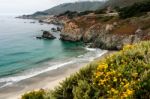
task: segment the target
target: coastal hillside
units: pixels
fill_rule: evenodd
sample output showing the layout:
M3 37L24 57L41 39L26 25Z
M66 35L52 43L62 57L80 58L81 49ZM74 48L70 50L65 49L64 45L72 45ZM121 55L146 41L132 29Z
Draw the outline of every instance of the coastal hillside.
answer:
M103 5L105 6L118 7L123 7L131 5L137 2L145 1L143 0L109 0Z
M89 11L94 10L92 11L96 10L102 6L104 2L96 1L91 2L89 1L83 1L85 2L81 2L69 3L61 4L59 5L44 11L42 12L48 13L50 15L56 15L60 14L69 10L70 11L74 11L81 12L89 10Z
M88 11L93 11L101 8L104 3L105 2L99 1L84 1L82 2L68 3L61 4L57 6L55 6L51 8L44 11L40 11L36 12L35 13L30 15L24 15L19 17L22 18L26 18L24 19L28 18L32 18L31 19L43 16L54 15L58 15L67 11L71 11L75 12L73 11L80 12L86 11L90 10Z
M111 9L107 9L107 8L102 11L100 9L99 13L95 12L89 13L85 15L81 16L74 17L71 19L67 17L72 15L68 14L67 15L67 16L60 17L61 20L64 20L64 27L61 34L61 38L62 40L73 41L82 41L86 43L90 43L91 48L92 47L97 47L103 49L114 50L118 50L122 49L123 45L127 44L131 44L137 42L145 40L149 40L150 27L150 13L149 15L150 7L150 1L146 1L142 2L138 2L132 5L128 6L118 9L117 10L113 8Z
M122 50L103 59L98 61L96 61L88 65L75 74L72 75L61 83L60 84L60 85L53 90L45 90L41 89L40 91L34 91L26 94L22 96L22 99L100 99L98 98L107 99L111 99L109 98L116 99L149 99L150 95L150 79L149 81L150 73L150 42L148 41L146 42L142 42L131 45L125 45Z
M104 9L107 7L123 7L131 5L137 2L145 1L143 0L107 0L105 1L86 1L71 3L66 3L58 5L44 11L38 11L30 15L27 15L19 16L19 18L30 19L39 19L44 16L55 15L59 15L68 11L73 12L79 12L92 11L96 11Z

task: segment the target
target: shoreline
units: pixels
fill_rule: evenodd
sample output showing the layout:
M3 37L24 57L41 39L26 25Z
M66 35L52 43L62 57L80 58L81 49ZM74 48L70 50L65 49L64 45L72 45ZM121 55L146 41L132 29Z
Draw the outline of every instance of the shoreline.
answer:
M91 62L78 62L80 63L76 63L70 64L66 66L61 67L51 71L44 73L41 74L34 77L29 78L25 80L23 80L12 85L5 88L0 89L0 99L20 99L20 96L25 93L33 90L43 89L47 90L49 89L53 89L57 86L58 86L61 81L65 80L66 77L68 77L73 74L77 72L82 68ZM97 58L96 57L93 61L99 60L103 58L109 54L114 53L110 51L107 51L107 52Z

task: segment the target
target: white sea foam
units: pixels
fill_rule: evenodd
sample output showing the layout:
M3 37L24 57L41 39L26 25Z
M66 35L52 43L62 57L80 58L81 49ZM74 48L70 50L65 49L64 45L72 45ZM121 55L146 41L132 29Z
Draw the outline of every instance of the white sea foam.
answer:
M16 82L20 82L19 81L27 79L38 75L49 71L54 70L63 66L65 66L69 64L74 63L74 61L71 61L64 63L52 66L47 68L43 70L32 73L26 74L28 75L18 76L12 77L2 78L0 79L0 83L4 82L7 83L2 86L0 88L2 88L12 84Z
M89 51L96 51L97 49L96 48L92 48L86 47L85 49Z
M89 52L84 55L77 56L79 57L75 59L72 59L74 60L68 62L62 63L48 67L39 71L33 72L34 71L30 71L30 73L22 74L22 76L17 76L4 78L0 78L0 83L5 83L4 85L0 87L1 88L5 87L17 82L33 77L34 77L40 74L53 70L57 69L64 66L68 66L67 65L75 63L79 61L93 61L94 59L99 57L108 52L105 50L96 49L90 48L86 48Z

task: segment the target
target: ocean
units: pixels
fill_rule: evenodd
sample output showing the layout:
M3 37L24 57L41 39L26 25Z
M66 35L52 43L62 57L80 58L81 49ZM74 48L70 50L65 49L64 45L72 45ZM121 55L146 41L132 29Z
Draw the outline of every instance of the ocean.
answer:
M52 28L57 26L53 25L43 24L37 23L39 22L35 20L17 19L13 17L15 16L0 16L0 88L3 88L13 84L22 80L24 80L38 75L64 66L75 62L86 61L91 61L103 54L103 53L107 52L99 49L94 49L88 48L81 42L71 42L63 41L59 40L59 32L52 32L51 29ZM38 36L42 34L42 30L44 30L51 31L52 34L57 37L57 39L51 40L42 40L36 39L36 36Z

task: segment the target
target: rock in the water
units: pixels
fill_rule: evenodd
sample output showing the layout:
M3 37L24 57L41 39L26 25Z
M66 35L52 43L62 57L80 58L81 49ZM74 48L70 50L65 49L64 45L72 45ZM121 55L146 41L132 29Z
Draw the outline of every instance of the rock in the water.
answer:
M57 31L61 32L62 28L61 27L57 27Z
M52 28L50 29L54 32L61 32L62 28L60 27L56 27L58 28Z
M38 39L42 39L42 37L38 36L40 37L35 37Z
M47 31L43 31L43 33L42 37L48 39L55 39L57 37L54 37L51 33Z
M54 32L57 32L57 29L56 28L52 28L50 29Z
M43 20L39 20L39 23L43 23Z
M42 36L35 37L38 39L55 39L56 37L52 35L49 31L43 31L43 32Z

